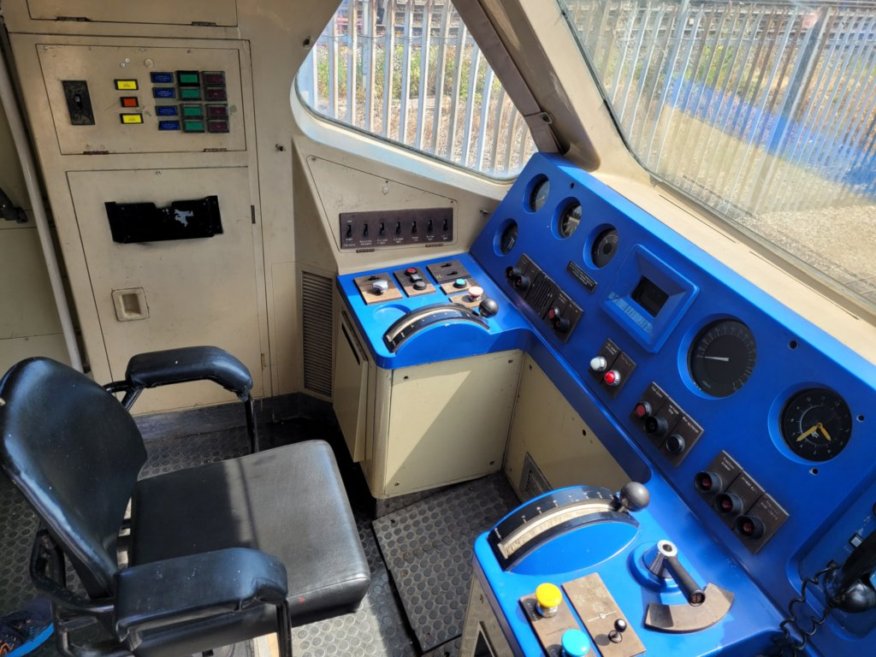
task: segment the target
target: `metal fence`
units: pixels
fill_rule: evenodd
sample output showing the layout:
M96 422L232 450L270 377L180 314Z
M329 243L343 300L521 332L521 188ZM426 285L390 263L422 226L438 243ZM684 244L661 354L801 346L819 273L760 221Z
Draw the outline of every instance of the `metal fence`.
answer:
M311 108L323 116L461 166L498 178L515 177L535 148L526 123L509 98L449 0L344 0L297 75L298 93Z
M871 1L828 2L676 0L564 0L565 11L605 89L630 146L647 168L731 218L783 211L872 204L876 194L876 5Z

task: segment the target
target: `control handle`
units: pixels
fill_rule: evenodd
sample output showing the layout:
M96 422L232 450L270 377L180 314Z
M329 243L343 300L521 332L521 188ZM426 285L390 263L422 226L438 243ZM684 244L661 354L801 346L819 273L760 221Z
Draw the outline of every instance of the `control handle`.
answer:
M650 501L650 493L644 485L638 482L633 481L625 484L614 496L613 505L616 511L639 511L647 507Z
M648 566L649 570L656 575L665 579L673 579L677 584L691 606L698 606L705 602L705 594L703 590L681 564L678 558L678 550L673 542L666 540L662 540L657 543L655 556Z

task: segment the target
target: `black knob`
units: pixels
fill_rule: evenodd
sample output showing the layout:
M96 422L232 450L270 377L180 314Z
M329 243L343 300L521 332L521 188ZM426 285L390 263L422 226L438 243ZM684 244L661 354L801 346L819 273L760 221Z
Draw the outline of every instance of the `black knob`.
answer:
M513 266L506 269L506 277L513 281L520 277L523 273L521 269Z
M638 482L628 482L615 495L616 507L620 510L638 511L647 507L650 501L650 493L644 485Z
M685 438L675 432L668 437L664 447L671 455L678 455L684 452L686 445Z
M427 285L425 281L420 278L414 281L413 282L413 288L416 290L420 291L426 289Z
M700 471L695 476L695 486L700 492L713 494L722 492L723 488L723 482L721 478L717 473L708 471Z
M490 317L496 315L499 309L499 305L495 299L489 298L484 298L479 305L480 313L483 317Z
M614 628L608 635L609 640L613 643L621 643L623 640L623 633L629 628L627 623L623 618L618 618L614 624Z
M876 607L876 592L871 588L861 581L857 581L834 597L831 602L841 609L848 612L857 613L866 611Z
M726 515L737 515L743 512L743 503L740 497L734 493L728 492L720 493L716 498L716 506L719 512L720 513Z
M529 289L531 285L531 279L525 275L521 275L515 279L514 286L521 291L525 291Z
M754 539L758 539L762 537L765 530L765 526L762 520L754 516L742 515L737 518L735 522L735 526L738 533L748 538Z
M668 422L664 417L658 416L647 416L644 420L644 428L647 433L657 437L661 437L665 436L669 429Z
M560 333L565 333L569 331L571 327L571 321L567 318L560 315L556 315L553 321L553 326L556 331Z

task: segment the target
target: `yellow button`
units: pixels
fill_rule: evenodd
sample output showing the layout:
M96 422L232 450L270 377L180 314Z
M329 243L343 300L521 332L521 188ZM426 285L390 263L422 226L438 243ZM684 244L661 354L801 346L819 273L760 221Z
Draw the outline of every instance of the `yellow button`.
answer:
M135 79L115 79L115 88L118 90L138 90L138 81Z
M142 114L136 113L124 113L119 115L123 124L143 124L143 119Z
M562 595L559 587L551 583L543 583L538 586L535 593L538 606L542 610L552 610L559 606L562 600Z

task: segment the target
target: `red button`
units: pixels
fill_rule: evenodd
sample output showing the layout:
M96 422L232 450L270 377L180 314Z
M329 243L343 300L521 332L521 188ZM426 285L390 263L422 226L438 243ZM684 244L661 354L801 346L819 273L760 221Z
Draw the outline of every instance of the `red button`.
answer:
M224 87L206 87L206 99L210 101L223 101L227 99L226 91Z
M605 373L603 379L606 384L610 386L613 386L618 384L620 380L620 374L615 370L610 370Z
M122 107L127 108L135 108L139 106L138 98L135 96L124 96L120 98L120 103Z
M406 269L405 268L405 273L409 276L416 274L417 272L418 271L416 267L410 267Z
M639 418L643 418L650 414L646 404L641 402L636 404L634 411L635 415Z

